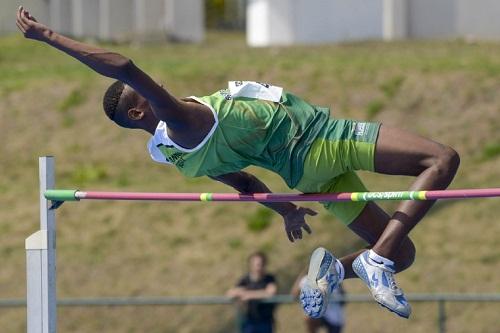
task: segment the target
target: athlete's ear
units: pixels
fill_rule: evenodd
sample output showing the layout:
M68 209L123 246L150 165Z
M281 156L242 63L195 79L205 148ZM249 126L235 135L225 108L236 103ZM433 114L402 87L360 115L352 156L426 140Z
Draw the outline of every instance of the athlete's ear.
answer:
M143 119L145 114L144 113L144 112L136 108L132 108L128 110L127 114L129 119L136 121L139 120Z

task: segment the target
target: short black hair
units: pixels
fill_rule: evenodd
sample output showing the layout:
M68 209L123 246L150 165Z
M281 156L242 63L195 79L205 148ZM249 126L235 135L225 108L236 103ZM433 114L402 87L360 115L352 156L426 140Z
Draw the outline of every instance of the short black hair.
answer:
M114 121L118 105L122 96L125 85L122 81L116 81L108 87L103 98L103 107L105 112L109 119Z

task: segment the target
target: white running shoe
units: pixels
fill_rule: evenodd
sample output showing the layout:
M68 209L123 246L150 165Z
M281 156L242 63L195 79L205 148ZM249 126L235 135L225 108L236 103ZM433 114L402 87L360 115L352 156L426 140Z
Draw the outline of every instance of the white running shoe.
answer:
M352 265L354 271L367 285L375 300L382 306L402 317L409 318L411 311L411 307L406 298L403 292L396 284L394 279L395 267L386 265L382 263L378 263L369 258L369 251L367 250L360 254L354 261Z
M310 317L314 318L318 318L322 317L328 305L330 296L334 289L338 287L343 278L343 268L340 262L328 251L321 247L315 250L311 256L306 282L302 287L300 293L300 301L305 313Z

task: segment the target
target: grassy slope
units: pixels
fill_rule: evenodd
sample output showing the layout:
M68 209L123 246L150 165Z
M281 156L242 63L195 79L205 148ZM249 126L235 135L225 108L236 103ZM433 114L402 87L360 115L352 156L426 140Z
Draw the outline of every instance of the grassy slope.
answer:
M431 43L371 43L305 48L247 49L239 36L216 36L201 46L170 45L135 47L112 46L133 58L136 63L165 83L177 95L204 95L225 86L228 79L249 79L274 82L318 104L332 106L336 117L370 118L412 130L454 146L462 155L462 167L453 187L498 186L500 158L500 79L500 44ZM339 223L324 213L311 221L315 234L298 244L290 245L284 236L279 218L274 215L265 231L253 231L249 226L257 220L268 219L255 204L80 203L66 205L58 211L58 292L60 297L135 295L194 295L221 294L241 275L248 252L260 249L271 253L271 271L278 273L282 292L286 292L295 276L305 264L310 251L318 245L329 246L340 255L357 248L362 244ZM57 179L59 187L162 191L228 191L224 187L205 179L183 179L174 170L150 162L145 146L147 135L120 130L104 118L100 109L100 98L110 80L98 77L76 62L47 47L13 37L0 39L0 171L0 258L3 264L0 273L0 297L23 297L25 288L23 239L37 228L37 156L51 154L57 156ZM409 292L498 292L500 265L498 214L500 210L497 199L440 203L413 233L419 253L415 267L399 276L400 284ZM186 307L182 308L112 309L61 309L59 321L62 332L205 332L230 331L234 311L228 307ZM409 321L400 321L371 304L349 307L348 332L366 331L370 327L371 332L422 332L435 329L435 307L417 304L414 318ZM450 305L449 325L452 332L492 332L500 306ZM372 189L386 190L406 188L410 180L405 178L363 175ZM1 310L0 315L1 331L16 332L24 329L24 310ZM297 305L280 307L278 320L282 331L293 331L302 321ZM253 170L277 191L288 190L279 179L261 170ZM366 292L358 281L346 283L349 292Z

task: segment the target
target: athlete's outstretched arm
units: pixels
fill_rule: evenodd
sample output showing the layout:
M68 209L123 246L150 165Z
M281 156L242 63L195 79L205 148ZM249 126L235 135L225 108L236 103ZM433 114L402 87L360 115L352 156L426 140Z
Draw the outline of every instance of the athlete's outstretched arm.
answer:
M317 214L314 210L307 208L299 207L290 202L278 202L274 203L260 203L277 212L283 217L285 225L285 229L287 236L292 243L295 240L302 239L302 228L310 234L312 232L310 227L305 221L305 216L309 215L313 216ZM232 187L243 194L250 193L271 193L271 190L261 181L256 177L246 172L241 171L234 173L230 173L211 178L221 182Z
M100 74L109 77L122 81L131 87L149 101L157 117L162 120L168 123L169 127L173 129L177 127L181 129L187 125L189 121L194 116L190 114L190 108L170 94L149 76L136 66L130 59L119 54L70 39L55 32L48 27L40 23L27 11L21 5L17 13L16 24L26 38L44 42L62 51L78 60Z

